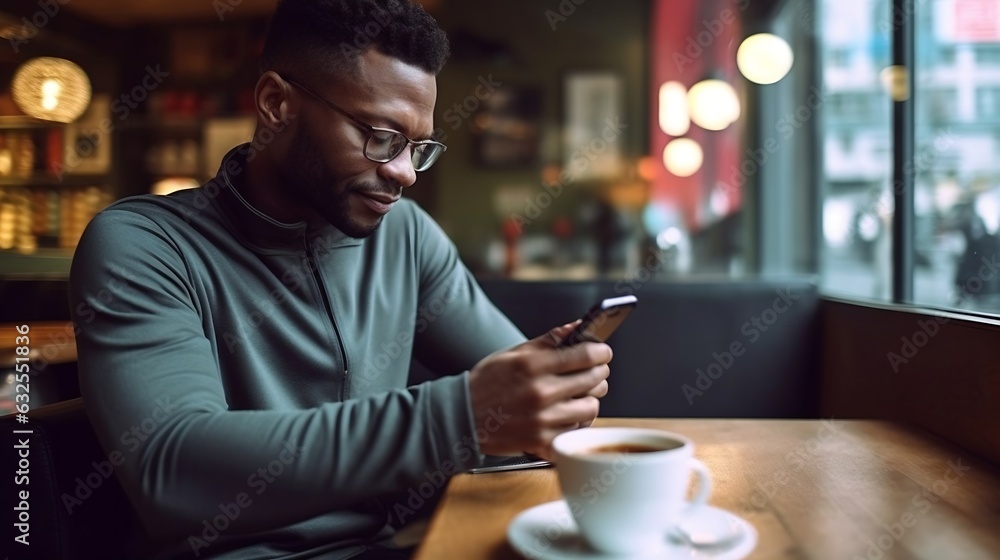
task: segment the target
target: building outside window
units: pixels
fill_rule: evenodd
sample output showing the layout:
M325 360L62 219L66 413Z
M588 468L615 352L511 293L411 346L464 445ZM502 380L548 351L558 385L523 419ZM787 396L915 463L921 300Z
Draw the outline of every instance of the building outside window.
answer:
M1000 87L993 86L991 87L981 87L976 89L976 114L981 118L989 120L1000 120Z
M992 313L1000 312L1000 280L998 230L1000 226L1000 135L1000 20L996 0L935 0L916 4L915 132L914 187L915 240L914 303ZM823 286L828 293L881 300L890 300L893 203L891 158L882 151L892 147L891 101L880 77L891 60L891 4L883 0L822 0L822 17L818 18L824 85L832 95L863 93L874 109L868 122L860 122L851 114L859 105L846 102L825 114ZM858 63L849 75L830 62L836 51L853 46Z

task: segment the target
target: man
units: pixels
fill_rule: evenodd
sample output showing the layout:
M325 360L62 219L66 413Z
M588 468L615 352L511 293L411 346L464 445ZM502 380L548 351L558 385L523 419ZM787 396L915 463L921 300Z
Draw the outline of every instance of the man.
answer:
M217 177L202 187L164 197L145 196L120 201L93 219L80 243L71 269L71 301L78 334L81 391L90 417L106 450L125 456L116 473L154 542L147 555L159 558L390 558L384 544L404 514L390 498L430 484L439 489L446 477L476 465L484 454L549 453L553 436L593 421L606 387L611 350L604 344L588 343L557 352L552 345L572 327L566 324L530 342L487 300L440 229L421 209L399 196L444 150L432 137L437 75L448 53L445 35L422 9L403 0L285 0L273 17L255 93L258 122L254 141L226 155ZM410 354L443 376L418 386L406 388ZM354 48L358 29L375 29L370 47Z

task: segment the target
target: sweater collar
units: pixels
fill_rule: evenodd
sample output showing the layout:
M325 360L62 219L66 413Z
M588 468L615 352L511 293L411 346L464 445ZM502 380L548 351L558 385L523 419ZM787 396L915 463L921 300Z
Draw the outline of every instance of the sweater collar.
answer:
M306 221L290 223L281 222L252 206L239 191L243 181L241 175L247 168L247 155L251 144L242 144L230 150L222 160L219 171L212 181L219 192L219 196L215 197L219 209L239 236L250 244L262 249L304 249L304 239L309 241L310 246L318 243L327 248L359 245L363 243L363 239L353 238L347 235L331 224L310 228Z

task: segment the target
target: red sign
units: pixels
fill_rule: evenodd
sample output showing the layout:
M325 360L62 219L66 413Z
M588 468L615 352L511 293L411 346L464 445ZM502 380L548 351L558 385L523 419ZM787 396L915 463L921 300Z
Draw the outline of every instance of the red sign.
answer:
M954 0L952 8L953 9L954 25L952 30L951 39L957 42L991 42L1000 41L1000 12L997 0Z

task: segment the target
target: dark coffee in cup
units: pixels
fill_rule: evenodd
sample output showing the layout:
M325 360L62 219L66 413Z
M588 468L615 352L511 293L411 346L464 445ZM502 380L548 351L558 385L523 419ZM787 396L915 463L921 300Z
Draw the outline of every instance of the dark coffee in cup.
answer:
M684 443L678 442L671 442L670 445L653 446L635 443L619 443L599 446L585 450L578 454L582 455L613 454L623 454L646 453L676 449L682 447Z
M560 488L583 538L589 546L601 552L627 558L635 558L663 548L666 535L691 508L704 506L711 491L711 479L707 468L693 456L694 443L682 435L657 429L613 427L588 427L562 433L553 440L553 447ZM698 491L692 500L687 499L693 473L698 477Z

